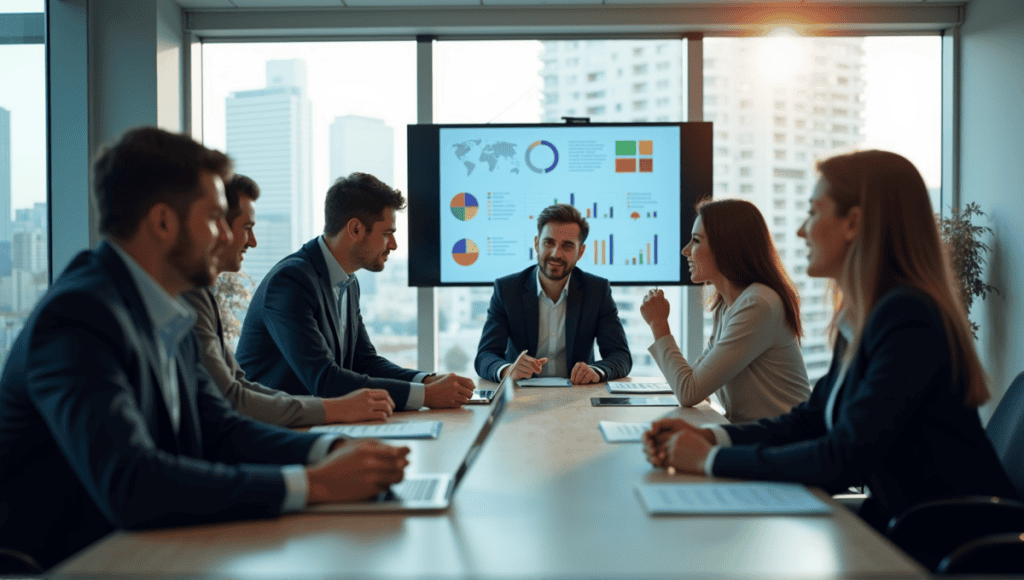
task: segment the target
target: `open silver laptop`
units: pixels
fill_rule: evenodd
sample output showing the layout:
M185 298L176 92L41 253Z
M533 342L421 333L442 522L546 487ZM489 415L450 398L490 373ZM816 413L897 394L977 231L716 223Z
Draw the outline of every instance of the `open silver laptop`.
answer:
M319 504L305 508L307 512L346 513L425 511L445 510L449 507L455 491L479 453L488 436L514 396L514 383L510 373L496 388L493 407L454 475L442 474L412 474L386 492L367 502Z

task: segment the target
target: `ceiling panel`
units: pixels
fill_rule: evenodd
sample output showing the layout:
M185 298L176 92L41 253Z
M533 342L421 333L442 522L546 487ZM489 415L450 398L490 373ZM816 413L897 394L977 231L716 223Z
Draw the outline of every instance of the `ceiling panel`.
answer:
M234 8L251 9L288 9L308 7L313 8L336 8L340 6L363 9L376 7L387 8L414 8L421 9L478 6L531 6L572 7L598 4L613 5L648 5L659 6L672 5L676 6L737 5L793 4L795 0L688 0L681 2L677 0L177 0L178 5L190 9L230 9ZM843 4L930 5L963 5L969 1L927 0L843 0ZM834 0L800 0L804 3L813 4L835 4Z

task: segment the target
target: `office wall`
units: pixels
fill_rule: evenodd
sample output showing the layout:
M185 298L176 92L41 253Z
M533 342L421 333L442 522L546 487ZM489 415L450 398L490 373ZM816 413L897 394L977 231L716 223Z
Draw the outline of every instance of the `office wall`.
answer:
M973 308L972 317L981 327L979 345L984 365L991 377L995 398L981 410L986 420L1014 376L1024 370L1024 216L1024 63L1024 4L1017 0L974 0L969 2L962 30L961 205L977 202L991 220L988 224L994 231L986 276L1002 293Z

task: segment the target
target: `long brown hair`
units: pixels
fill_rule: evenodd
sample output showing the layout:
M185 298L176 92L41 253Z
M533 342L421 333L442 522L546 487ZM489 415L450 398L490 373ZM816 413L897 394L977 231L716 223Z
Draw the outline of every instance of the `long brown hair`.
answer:
M720 273L732 283L744 287L756 282L764 284L777 293L782 300L787 324L798 339L803 335L799 312L799 297L780 260L765 220L756 206L745 200L727 199L701 202L697 207L697 212L702 221L715 264ZM713 310L725 304L720 291L716 291L711 304Z
M899 285L909 285L929 294L939 310L945 330L951 358L953 376L960 376L966 385L965 405L978 406L989 398L984 372L977 354L947 253L943 249L925 183L914 165L900 155L885 151L867 150L836 156L818 163L818 169L828 185L827 194L835 203L837 216L844 217L855 206L860 207L862 215L858 232L847 253L842 272L851 296L844 295L842 307L854 329L854 337L844 358L852 358L870 312L883 295Z

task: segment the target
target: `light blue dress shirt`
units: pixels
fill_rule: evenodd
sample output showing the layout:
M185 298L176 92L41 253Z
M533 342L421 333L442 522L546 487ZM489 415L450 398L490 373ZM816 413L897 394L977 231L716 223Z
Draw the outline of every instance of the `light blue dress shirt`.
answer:
M176 370L178 348L182 339L192 330L197 318L195 310L179 297L173 297L161 286L125 251L117 243L110 243L125 264L140 295L159 342L160 382L160 390L171 416L171 423L177 435L181 418L178 378ZM282 466L282 474L287 491L281 508L284 512L301 510L307 504L309 485L305 470L301 465ZM339 437L333 436L323 436L316 441L307 454L307 463L315 463L327 455L331 445Z
M317 239L326 264L335 302L338 307L339 317L339 351L344 353L346 345L344 341L347 336L348 320L348 307L349 293L347 289L351 277L340 265L326 244L322 234ZM417 410L423 406L425 395L425 385L421 382L429 374L421 372L414 376L413 380L410 384L410 393L404 410ZM343 366L341 361L337 361L339 366Z

